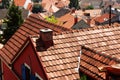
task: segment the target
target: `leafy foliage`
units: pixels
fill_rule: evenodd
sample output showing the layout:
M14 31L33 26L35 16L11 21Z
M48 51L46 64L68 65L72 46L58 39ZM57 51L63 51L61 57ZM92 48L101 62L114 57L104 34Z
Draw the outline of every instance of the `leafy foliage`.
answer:
M39 2L43 0L41 0L31 0L34 2Z
M72 8L79 9L79 1L77 0L70 0L70 2L69 7Z
M10 0L2 0L2 8L9 8L10 4L10 2L9 4Z
M7 14L7 18L5 20L4 18L4 23L8 24L7 25L6 29L4 29L4 32L3 37L4 41L1 43L6 43L9 39L16 31L23 22L22 15L21 16L22 12L23 11L19 10L19 7L17 6L15 6L14 2L10 7Z
M83 74L82 74L80 78L80 80L87 80L87 76Z
M88 10L93 9L95 8L91 5L90 5L85 8Z
M39 4L34 4L33 9L32 7L32 12L35 13L42 12L43 11L43 7Z
M53 16L49 16L51 17L46 17L45 20L51 23L55 23L55 24L59 21Z

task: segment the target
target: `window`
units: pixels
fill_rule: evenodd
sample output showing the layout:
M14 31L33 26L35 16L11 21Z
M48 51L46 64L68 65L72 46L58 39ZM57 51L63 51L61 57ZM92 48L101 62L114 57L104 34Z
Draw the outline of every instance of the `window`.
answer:
M35 74L35 80L43 80L36 72Z
M31 75L30 67L26 64L22 64L22 80L30 80L30 73Z
M111 74L108 76L109 80L120 80L120 76L118 75Z

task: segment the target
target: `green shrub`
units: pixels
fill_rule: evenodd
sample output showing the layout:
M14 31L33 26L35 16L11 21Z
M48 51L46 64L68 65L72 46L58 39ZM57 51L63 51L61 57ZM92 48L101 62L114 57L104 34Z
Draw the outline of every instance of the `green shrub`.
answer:
M51 17L46 17L45 20L51 23L55 23L55 24L59 21L53 16L49 16Z
M95 8L91 5L90 5L85 8L88 10L93 9Z

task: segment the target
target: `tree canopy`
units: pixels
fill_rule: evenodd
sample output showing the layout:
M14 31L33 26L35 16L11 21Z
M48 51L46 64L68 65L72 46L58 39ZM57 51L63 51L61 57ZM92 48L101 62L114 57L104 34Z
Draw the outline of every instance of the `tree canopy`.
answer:
M95 8L91 5L90 5L85 8L88 10L93 9Z
M39 2L43 0L41 0L31 0L34 2Z
M34 4L32 10L33 14L34 13L42 12L43 11L43 7L39 4Z
M2 0L2 8L9 8L10 4L10 1L12 0Z
M77 0L70 0L70 2L69 7L72 8L79 9L79 1Z
M7 25L6 29L3 30L3 36L4 40L3 43L6 43L9 39L16 31L23 22L22 16L22 12L17 5L16 7L14 3L9 7L8 11L6 20L5 18L4 21L4 23L8 24Z
M57 24L56 23L59 21L53 16L49 16L51 17L46 17L45 20L51 23Z

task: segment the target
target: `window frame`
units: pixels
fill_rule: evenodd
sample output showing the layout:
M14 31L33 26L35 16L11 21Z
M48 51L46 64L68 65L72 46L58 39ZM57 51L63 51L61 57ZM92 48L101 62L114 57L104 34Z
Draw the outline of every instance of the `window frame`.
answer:
M35 73L35 79L37 76L38 79L43 80L38 73Z
M24 66L25 70L25 80L26 80L27 77L26 72L27 68L29 71L29 79L31 76L31 69L29 65L25 63L23 63L22 66ZM23 76L22 77L24 80ZM23 73L23 71L21 72ZM22 75L23 75L24 74L22 74Z

